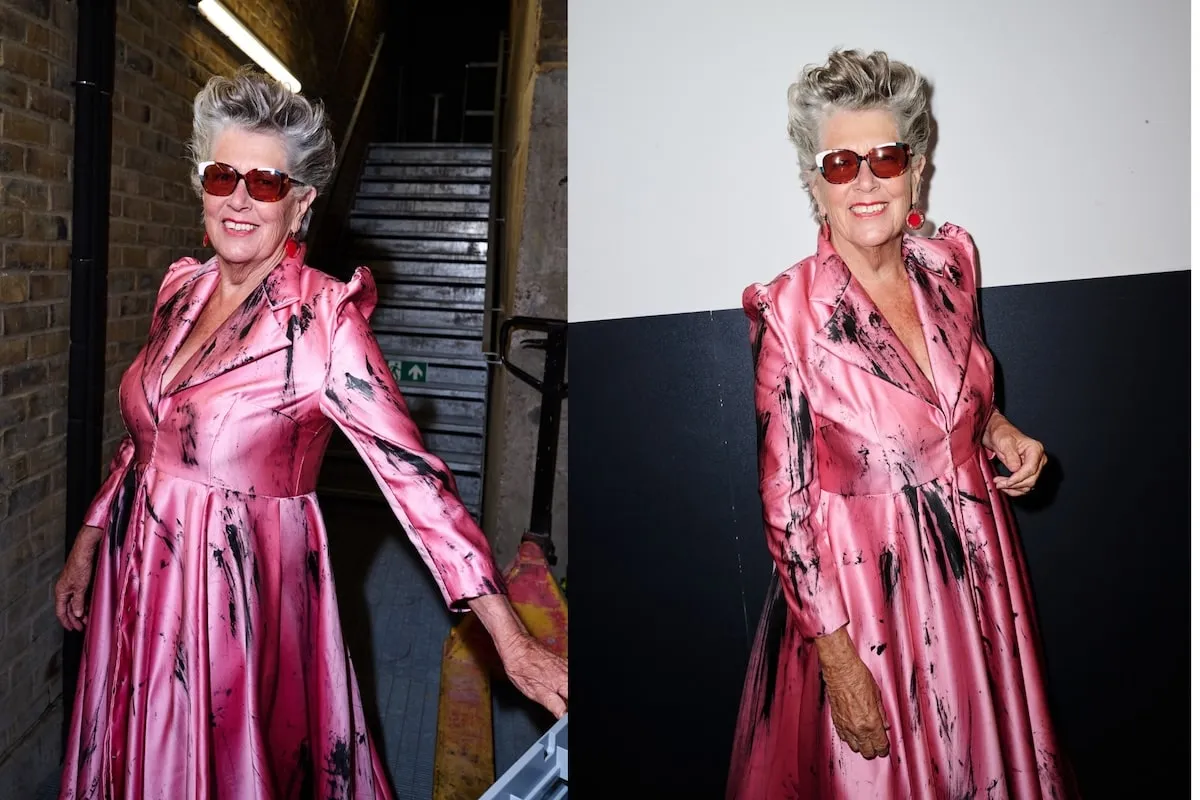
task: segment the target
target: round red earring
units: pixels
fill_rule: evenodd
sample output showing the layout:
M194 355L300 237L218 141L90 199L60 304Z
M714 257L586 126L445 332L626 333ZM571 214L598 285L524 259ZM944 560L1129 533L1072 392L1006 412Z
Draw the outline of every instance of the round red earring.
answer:
M914 207L907 215L906 222L909 228L913 230L918 230L925 224L925 216Z
M206 248L209 246L210 242L207 232L205 232L203 237L202 246Z
M299 250L299 244L294 238L289 237L285 244L285 253L288 258L294 258Z

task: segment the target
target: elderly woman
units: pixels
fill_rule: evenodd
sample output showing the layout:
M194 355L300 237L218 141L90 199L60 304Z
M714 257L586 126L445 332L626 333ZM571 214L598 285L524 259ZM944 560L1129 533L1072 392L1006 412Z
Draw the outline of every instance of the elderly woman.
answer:
M976 299L976 255L968 233L947 222L930 239L914 236L925 220L917 206L931 128L927 82L911 68L880 53L834 52L826 65L808 67L789 91L789 131L820 226L816 253L742 297L751 328L760 455L760 488L769 548L776 567L744 686L727 796L741 800L899 798L1064 798L1072 786L1050 721L1029 584L1006 497L1030 492L1046 461L1042 446L1007 421L994 406L993 359L981 337ZM995 457L1012 473L999 478L990 461Z
M366 461L451 608L476 612L490 633L510 679L526 694L561 717L566 701L566 664L529 636L510 607L484 536L460 501L447 466L426 451L368 324L377 297L370 273L360 268L346 284L304 265L299 244L314 199L330 179L335 153L323 109L268 78L244 70L231 78L215 78L196 96L192 151L206 234L216 256L203 263L185 257L170 266L160 289L149 337L120 384L120 409L128 430L56 586L58 617L67 628L87 630L83 663L65 762L61 798L94 798L390 798L385 772L367 730L354 674L341 633L324 528L314 490L325 449L335 424L347 434Z

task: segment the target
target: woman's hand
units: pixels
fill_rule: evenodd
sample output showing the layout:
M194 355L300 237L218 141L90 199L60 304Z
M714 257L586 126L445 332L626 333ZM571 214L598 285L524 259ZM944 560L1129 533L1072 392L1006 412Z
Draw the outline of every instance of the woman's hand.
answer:
M512 683L527 697L543 706L557 718L561 718L567 711L568 684L567 675L567 661L551 651L530 635L524 634L508 642L499 652L506 673Z
M79 533L54 588L56 616L65 629L76 631L82 631L88 620L85 607L85 597L91 581L96 548L103 534L101 529L84 526Z
M994 412L983 437L983 446L994 452L1011 473L1008 477L1000 476L995 477L995 487L1011 496L1021 496L1032 490L1048 460L1042 444L1024 434L998 412Z
M838 736L853 750L869 760L879 756L887 756L890 750L879 689L873 675L859 656L844 627L833 633L816 640L818 656L829 702L833 724Z
M468 600L468 605L487 629L509 679L526 696L543 706L559 719L565 714L568 694L567 661L544 646L528 632L504 595L492 594Z

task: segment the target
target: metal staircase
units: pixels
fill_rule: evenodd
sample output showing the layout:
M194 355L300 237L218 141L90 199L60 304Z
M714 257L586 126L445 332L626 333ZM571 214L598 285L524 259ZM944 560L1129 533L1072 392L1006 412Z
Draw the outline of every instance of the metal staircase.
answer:
M343 242L348 266L369 266L379 287L379 304L371 320L377 338L429 450L446 462L454 475L464 502L478 521L481 510L488 369L483 347L493 149L484 144L371 144ZM358 498L382 498L373 478L341 434L331 442L321 477L321 493Z

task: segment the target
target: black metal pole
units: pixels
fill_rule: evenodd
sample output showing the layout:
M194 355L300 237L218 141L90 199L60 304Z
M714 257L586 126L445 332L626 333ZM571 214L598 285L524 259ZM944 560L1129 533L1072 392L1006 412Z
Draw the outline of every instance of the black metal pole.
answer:
M562 401L566 394L565 378L567 347L565 323L547 324L541 406L535 462L530 529L533 534L544 534L547 560L552 566L556 561L550 539L553 499Z
M107 281L110 190L112 99L115 66L116 0L88 0L78 4L73 204L71 256L71 297L67 435L66 550L69 554L87 509L101 482L105 372ZM76 692L83 637L75 632L65 632L63 655L63 713L62 739L64 752Z

